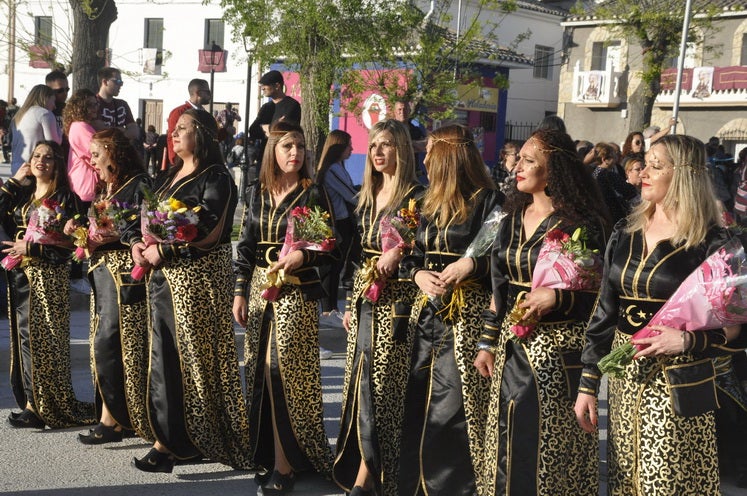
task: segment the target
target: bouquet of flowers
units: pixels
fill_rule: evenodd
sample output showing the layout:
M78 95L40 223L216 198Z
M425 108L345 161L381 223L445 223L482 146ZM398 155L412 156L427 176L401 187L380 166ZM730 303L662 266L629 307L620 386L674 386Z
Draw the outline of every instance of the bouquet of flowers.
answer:
M62 205L55 200L49 198L45 198L37 202L34 209L31 213L28 226L25 233L23 240L41 244L54 245L62 244L70 240L63 231L66 220L66 215ZM11 270L17 266L22 260L23 256L13 257L9 255L0 260L0 264L7 270Z
M179 242L191 242L196 238L199 232L198 226L199 220L198 212L202 208L198 206L191 208L182 202L172 197L165 200L160 201L150 192L146 197L141 208L141 228L144 242L148 246L156 243L171 244ZM141 280L147 271L144 267L135 266L131 273L134 280Z
M738 238L733 238L711 255L683 281L675 292L664 304L644 328L632 335L631 341L660 334L649 327L656 325L663 325L686 331L697 331L720 328L726 326L747 323L747 259L742 242ZM599 362L598 366L601 372L619 377L623 372L625 366L631 362L635 354L647 345L634 345L629 342L614 349Z
M502 220L507 214L499 207L497 207L488 214L477 234L465 251L461 258L475 258L487 255L494 243ZM439 308L438 313L445 314L447 320L453 320L455 312L459 312L464 305L464 289L469 286L474 286L474 282L470 281L464 281L442 296L429 297L430 302Z
M592 250L586 247L587 234L584 227L578 227L571 236L559 229L553 229L547 233L537 259L532 277L532 289L540 287L554 289L577 290L591 290L598 289L601 281L602 262L598 250ZM519 339L528 338L536 326L538 321L533 318L529 319L525 318L526 309L518 307L524 299L520 298L516 302L508 317L512 325L510 329L513 334L512 338Z
M420 218L416 200L411 198L408 202L408 206L402 208L393 216L384 216L380 222L380 232L382 248L382 254L394 248L410 249L414 246L415 234ZM381 275L376 267L377 257L368 260L363 268L363 275L368 285L363 295L367 299L372 302L377 302L386 284L386 278Z
M330 216L317 205L312 209L306 206L294 208L289 215L284 242L278 257L280 258L297 249L305 249L323 252L331 251L334 247L336 240L333 232L328 223ZM262 288L261 296L268 301L275 301L280 293L280 289L284 283L300 284L298 278L285 274L283 270L267 274L268 281Z
M102 199L92 204L88 213L89 227L79 226L73 233L74 243L77 248L74 254L75 259L80 261L90 256L89 250L92 246L93 236L102 237L119 237L127 227L128 223L137 218L137 208L128 203L113 199Z

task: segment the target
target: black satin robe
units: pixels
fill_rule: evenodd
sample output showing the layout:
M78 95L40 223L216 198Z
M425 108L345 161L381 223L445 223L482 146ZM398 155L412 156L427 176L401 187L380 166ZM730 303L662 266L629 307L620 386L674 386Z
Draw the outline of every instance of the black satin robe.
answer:
M687 354L635 360L627 366L621 378L609 377L608 390L609 418L608 435L608 491L610 495L642 496L651 494L704 495L719 495L719 476L713 411L694 417L683 417L675 415L670 404L670 395L664 371L665 366L689 363L703 358L704 354ZM605 258L605 271L600 298L586 333L587 341L582 358L585 366L579 391L596 395L600 376L596 363L613 348L626 342L632 334L644 326L679 286L682 281L712 253L726 242L729 236L724 229L715 227L710 230L704 242L688 250L674 246L666 239L647 249L643 232L626 233L621 221L609 242ZM711 347L704 356L736 351L736 342L725 346Z
M231 238L234 211L237 203L237 191L232 177L221 163L197 171L171 184L178 169L174 168L156 180L155 193L159 200L175 198L191 208L199 206L199 237L190 243L158 244L164 262L150 273L147 289L151 307L149 317L150 339L150 365L148 379L148 415L155 438L179 459L201 455L236 468L252 469L249 453L249 429L243 397L231 310L232 305Z
M11 343L10 376L12 389L19 407L23 409L28 401L47 426L57 428L94 423L94 405L76 400L72 385L70 366L70 309L69 262L72 252L70 247L37 244L29 242L26 261L7 273ZM12 177L0 189L0 221L7 234L14 239L22 239L31 216L34 190L34 186L23 186ZM66 188L60 188L49 196L61 205L68 219L81 212L78 197Z
M347 335L347 350L340 432L333 474L336 482L346 491L352 490L362 458L371 474L376 495L397 496L397 481L401 427L404 407L404 398L410 366L412 342L412 333L408 331L408 320L417 289L409 278L392 277L388 280L377 302L373 303L362 295L369 286L362 269L365 261L373 261L382 254L380 223L385 214L370 208L358 213L356 238L347 263L343 284L347 293L347 310L351 310L350 329ZM401 207L408 207L410 199L420 200L425 190L420 184L413 184L401 203Z
M481 485L480 467L490 382L479 374L473 364L477 346L484 324L482 313L488 309L490 301L489 254L473 259L475 269L463 284L465 301L452 320L447 319L422 291L418 292L412 312L410 324L415 335L405 405L400 456L399 495L406 496L421 494L443 494L471 496ZM451 263L460 259L480 229L487 217L503 200L502 193L492 190L480 190L474 194L473 206L465 222L440 228L422 217L413 252L401 262L401 274L413 275L419 269L441 271Z
M97 415L101 416L101 409L104 404L118 424L128 429L134 429L143 439L154 440L148 422L145 404L148 360L147 347L147 310L145 280L136 281L129 275L134 265L127 241L138 236L140 225L140 206L144 198L145 191L151 189L151 180L147 174L143 173L129 179L107 198L125 203L135 208L137 213L127 220L127 226L120 233L120 239L97 247L90 255L88 276L93 292L91 300L91 326L90 331L91 361L96 399Z
M580 353L584 344L584 329L597 295L596 290L582 291L556 290L556 307L542 318L531 335L519 343L511 339L510 321L507 317L520 295L530 291L535 264L547 233L556 228L571 235L579 225L570 225L554 215L547 216L528 237L524 232L523 210L516 210L504 219L493 248L491 272L497 316L503 321L497 341L486 436L484 466L486 485L484 495L547 495L569 494L596 496L598 483L597 471L598 450L596 437L582 431L578 425L573 411L580 368ZM606 232L600 224L591 221L582 225L588 234L587 248L603 251Z
M244 356L247 386L247 399L252 436L252 448L248 454L256 464L271 469L274 465L273 423L285 454L295 473L310 470L329 475L332 459L331 450L324 430L318 331L318 301L324 294L316 267L331 263L340 257L338 248L325 252L302 249L304 260L302 266L291 274L299 278L301 284L285 283L280 289L279 297L273 302L261 298L262 286L267 282L266 273L271 264L276 261L283 245L290 212L296 207L316 205L330 214L330 227L334 223L327 195L322 187L304 179L275 206L271 194L256 183L249 187L242 234L237 249L235 295L245 296L249 302ZM268 372L270 376L269 386L265 376ZM268 359L270 368L265 370Z

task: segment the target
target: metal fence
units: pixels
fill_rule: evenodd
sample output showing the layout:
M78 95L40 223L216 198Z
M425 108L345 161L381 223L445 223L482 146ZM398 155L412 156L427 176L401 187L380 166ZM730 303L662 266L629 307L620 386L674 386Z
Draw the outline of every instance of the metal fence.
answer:
M539 125L535 123L526 122L515 122L507 121L505 125L505 141L526 141L530 136L532 132Z

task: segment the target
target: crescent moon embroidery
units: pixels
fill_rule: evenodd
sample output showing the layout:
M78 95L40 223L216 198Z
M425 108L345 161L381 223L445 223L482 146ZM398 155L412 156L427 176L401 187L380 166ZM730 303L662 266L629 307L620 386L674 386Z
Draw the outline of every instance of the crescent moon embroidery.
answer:
M632 316L634 315L634 312L630 310L637 308L636 305L633 304L628 306L625 310L626 315L626 319L631 326L635 327L639 327L644 323L641 321L637 321L633 320Z

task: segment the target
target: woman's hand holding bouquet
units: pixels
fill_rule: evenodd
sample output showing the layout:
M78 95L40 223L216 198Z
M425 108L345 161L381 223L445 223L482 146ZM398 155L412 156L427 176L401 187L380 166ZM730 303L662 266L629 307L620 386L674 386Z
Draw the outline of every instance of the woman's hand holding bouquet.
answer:
M35 203L34 209L30 215L29 222L22 240L2 242L9 247L1 251L8 255L0 261L0 265L7 270L11 270L17 266L27 254L27 242L48 245L64 245L70 243L70 238L63 232L67 218L62 204L50 198L45 198Z
M625 367L635 358L652 354L672 354L671 350L687 351L687 338L698 339L694 332L723 328L747 323L747 258L743 244L738 238L733 238L711 255L681 283L679 287L652 318L647 325L633 335L630 342L616 348L600 360L598 366L601 372L616 376L622 375ZM678 347L671 343L676 337L680 340ZM652 345L656 348L643 353L643 350ZM687 330L687 336L681 332ZM664 339L656 337L663 335Z
M267 283L263 286L262 297L269 301L275 301L280 294L280 290L285 283L296 284L301 282L291 274L302 266L304 257L300 250L305 249L315 251L327 252L334 249L336 239L328 222L330 217L328 213L317 206L312 209L306 206L294 208L289 215L284 242L278 257L278 261L272 264L267 273Z
M380 257L371 259L364 265L362 274L368 285L363 295L367 299L372 302L377 302L388 278L395 274L405 251L411 249L415 240L415 234L420 218L416 200L411 198L408 202L408 206L402 208L393 216L384 216L380 222L380 232L382 253Z
M91 252L101 245L117 241L128 227L129 223L137 219L137 208L127 203L114 199L102 199L92 204L88 213L88 228L81 223L79 217L69 220L65 226L65 233L73 237L76 248L74 255L75 260L80 261L89 257Z
M513 334L512 338L519 340L526 339L531 335L541 317L556 305L554 289L575 290L593 290L599 288L602 266L601 259L597 250L591 250L586 247L586 228L578 227L571 236L559 229L553 229L546 234L532 274L532 290L517 300L508 317L512 325L510 329Z
M158 265L162 262L157 244L164 244L187 243L196 239L199 233L199 206L190 208L185 204L174 198L159 201L152 193L147 193L141 211L141 227L143 242L133 246L132 253L136 265L131 273L134 280L141 280L150 268Z
M464 305L464 289L469 285L473 285L477 283L466 278L475 270L473 258L483 257L488 254L494 242L502 220L507 214L498 206L487 215L480 229L460 259L448 265L440 272L420 271L429 274L428 280L425 280L429 290L419 285L430 302L438 308L438 314L443 315L446 320L453 320L455 314L459 312Z

